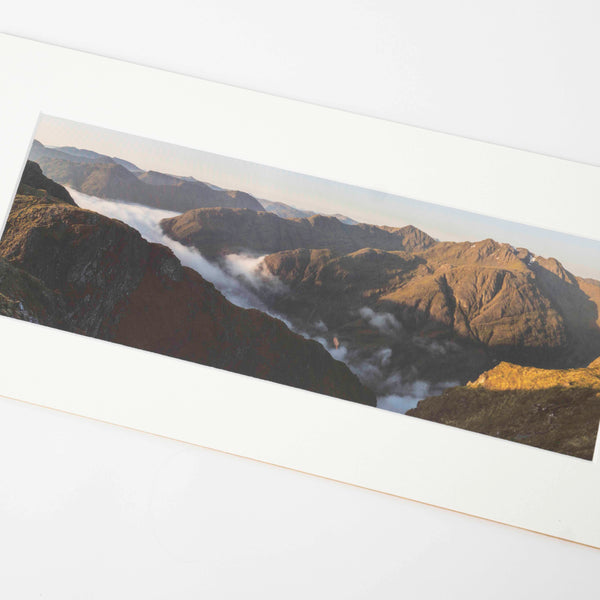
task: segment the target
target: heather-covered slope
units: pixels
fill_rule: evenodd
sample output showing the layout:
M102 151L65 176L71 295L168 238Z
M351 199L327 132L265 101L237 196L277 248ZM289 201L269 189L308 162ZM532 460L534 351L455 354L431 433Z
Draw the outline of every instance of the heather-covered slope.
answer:
M411 226L399 228L385 227L364 224L348 225L333 217L318 215L300 219L283 219L272 213L214 208L194 210L161 222L164 232L172 238L186 245L196 247L204 254L212 257L227 253L247 251L263 254L302 248L318 249L325 248L338 253L352 252L366 247L374 247L389 250L405 250L424 249L434 244L435 240L423 232Z
M474 383L446 390L442 395L421 400L416 408L409 411L409 415L582 458L592 459L600 417L600 360L596 360L586 368L559 370L544 370L504 363L481 375Z
M146 242L137 231L121 222L78 207L73 204L42 192L31 193L17 195L0 244L0 268L11 275L0 279L0 310L5 314L144 349L374 406L375 398L343 364L337 361L317 342L307 340L289 330L285 324L256 310L244 310L232 304L196 272L183 266L167 247ZM28 163L24 181L36 165Z
M29 157L40 164L44 174L60 184L67 185L86 194L104 198L114 199L177 212L184 212L195 208L212 207L246 208L255 211L263 210L262 205L252 196L244 192L218 189L201 182L158 173L151 171L147 173L131 170L136 166L121 160L78 149L66 150L47 148L35 140Z

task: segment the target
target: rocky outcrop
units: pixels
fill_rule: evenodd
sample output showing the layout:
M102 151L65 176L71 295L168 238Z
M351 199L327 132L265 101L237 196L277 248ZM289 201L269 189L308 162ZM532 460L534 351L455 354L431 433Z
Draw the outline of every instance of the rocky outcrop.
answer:
M28 160L25 165L22 177L17 192L19 194L28 194L39 195L42 193L47 196L51 196L67 204L76 205L71 196L65 188L45 176L37 163Z
M135 165L100 154L74 149L65 150L48 148L36 141L31 149L30 158L39 163L45 175L58 183L69 186L88 195L141 204L146 206L179 212L184 212L195 208L214 207L244 208L255 211L263 210L262 205L251 195L241 191L223 190L189 178L180 178L151 171L147 173L135 171Z
M408 415L550 450L592 460L600 418L600 359L583 368L560 370L545 370L504 363L481 375L476 381L465 386L446 390L442 395L421 400L415 409L408 411Z
M147 242L138 232L124 224L41 192L34 194L18 194L14 202L0 245L0 312L134 347L237 372L373 406L375 397L343 363L337 361L319 344L290 331L284 323L256 310L246 310L233 305L196 272L183 266L167 247Z
M288 250L303 249L327 249L337 253L346 253L369 247L391 250L408 250L423 249L435 244L435 240L423 232L411 226L399 228L381 227L366 224L348 225L333 217L319 215L298 219L283 219L272 213L222 209L196 209L174 218L165 219L161 222L164 232L172 238L186 245L196 247L207 256L214 257L222 254L246 251L262 254L268 254Z

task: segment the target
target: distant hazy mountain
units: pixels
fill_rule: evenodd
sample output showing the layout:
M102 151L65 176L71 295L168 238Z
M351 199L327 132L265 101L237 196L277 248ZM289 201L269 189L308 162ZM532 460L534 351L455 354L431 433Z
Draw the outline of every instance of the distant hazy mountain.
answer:
M280 217L289 219L296 218L306 218L323 213L318 213L306 210L302 210L290 205L280 202L266 200L261 198L259 201L263 206L266 211L274 214ZM343 223L349 225L356 225L358 222L341 214L325 215L326 216L333 216Z
M282 218L290 219L293 218L306 218L316 213L309 211L301 210L281 202L276 202L267 200L260 198L259 201L263 206L266 211L274 214Z
M255 211L265 210L284 218L306 218L319 213L301 210L281 202L274 202L263 199L257 200L249 194L239 191L231 191L207 182L202 182L191 176L178 176L156 171L144 171L136 165L119 157L112 157L90 150L77 148L72 146L48 147L34 140L30 153L29 159L38 163L47 175L58 182L72 187L84 193L100 197L139 203L148 206L182 212L195 208L219 206L234 208L248 208ZM157 186L158 189L150 189L137 185L134 179L112 165L120 166L136 176L139 181L150 186ZM357 221L340 214L333 215L344 224L355 225ZM165 190L168 185L171 189Z
M112 157L112 160L116 163L122 166L123 166L130 171L134 173L143 173L143 170L139 169L137 166L130 162L126 160L122 159L118 157Z
M38 140L34 140L31 149L29 158L33 161L37 161L41 158L54 158L83 163L102 162L119 164L132 172L143 172L140 168L128 161L115 157L110 157L90 150L80 149L71 146L55 147L44 146Z
M152 207L182 212L195 208L206 207L246 208L255 211L263 210L262 206L252 195L239 191L217 189L204 183L152 171L144 173L131 163L86 150L82 150L70 147L48 148L35 140L30 155L30 159L38 162L46 175L55 181L71 187L89 195L136 203Z
M175 176L154 171L148 171L146 172L142 172L137 175L139 180L152 185L167 185L176 186L181 185L182 181L192 183L194 178L183 178Z
M84 149L80 149L72 146L63 146L61 147L55 147L54 149L63 153L68 154L82 160L82 159L92 161L101 160L105 160L111 157L93 151ZM37 142L39 149L42 145L38 142Z

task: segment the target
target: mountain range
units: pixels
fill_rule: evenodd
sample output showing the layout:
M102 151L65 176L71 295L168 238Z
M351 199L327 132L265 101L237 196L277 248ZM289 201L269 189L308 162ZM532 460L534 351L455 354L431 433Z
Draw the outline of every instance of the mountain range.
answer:
M102 198L136 203L151 207L180 212L203 207L218 207L247 208L251 210L271 212L284 218L304 218L319 214L312 211L302 210L285 203L256 198L244 192L228 190L210 183L200 181L192 176L181 176L153 171L145 171L131 162L115 156L109 156L90 150L77 148L72 146L49 147L34 139L30 152L29 159L41 165L45 173L59 183L73 188L84 193ZM354 220L344 215L332 214L344 224L358 224Z
M464 383L503 360L546 368L565 368L585 365L600 355L600 282L573 276L557 260L534 256L530 251L487 239L473 243L439 242L414 227L392 228L361 224L345 225L333 217L316 216L305 219L283 219L271 214L225 209L198 209L160 222L164 232L178 242L194 247L211 258L241 251L264 256L263 266L288 288L285 294L274 294L265 298L273 308L310 333L312 322L322 324L350 349L361 354L364 362L376 347L392 349L384 371L401 373L404 379L455 380ZM378 316L389 323L386 327L373 325Z
M255 197L186 178L141 169L121 159L71 147L50 148L34 143L32 154L40 153L40 165L28 160L0 244L0 314L374 406L378 398L390 403L412 401L409 415L588 459L592 457L600 412L600 282L572 275L559 261L489 239L472 242L440 242L415 227L384 227L342 220L339 216L312 215L283 217L264 209ZM182 265L167 246L148 242L131 226L80 207L50 173L86 194L172 209L177 198L180 215L160 221L163 232L172 240L196 249L216 266L226 271L232 256L248 255L253 271L233 273L259 297L270 313L235 306L197 272ZM183 191L194 188L192 209L184 210ZM248 200L253 207L225 205ZM212 198L215 205L195 206Z
M328 248L335 252L348 252L367 247L374 247L391 250L425 248L435 243L434 239L412 226L397 228L363 224L347 225L334 216L314 215L308 218L291 219L283 218L271 213L238 209L214 208L189 211L179 216L162 220L161 227L170 237L186 245L195 247L209 257L244 251L259 253L270 253L301 248Z
M210 283L193 270L183 266L168 247L147 242L136 230L121 222L78 207L65 189L43 175L38 165L28 161L0 243L0 313L102 339L361 403L375 405L375 397L344 364L336 360L318 343L294 333L282 322L256 310L246 310L233 305Z
M191 176L180 176L154 171L145 171L131 162L115 156L109 156L90 150L77 148L72 146L49 147L34 139L28 159L39 164L47 175L60 184L69 186L83 193L97 197L134 203L183 213L194 208L213 207L246 208L250 210L271 212L285 218L303 218L319 214L312 211L302 210L284 203L255 198L250 194L235 190L228 190L210 183L200 181ZM339 214L333 215L345 224L358 224L352 218Z
M256 211L263 210L262 206L252 195L236 190L223 190L191 178L181 178L152 171L146 172L127 162L89 151L70 148L48 148L35 139L30 152L29 159L39 164L45 174L56 182L70 187L89 195L139 204L150 207L182 212L201 207L218 207L245 208Z

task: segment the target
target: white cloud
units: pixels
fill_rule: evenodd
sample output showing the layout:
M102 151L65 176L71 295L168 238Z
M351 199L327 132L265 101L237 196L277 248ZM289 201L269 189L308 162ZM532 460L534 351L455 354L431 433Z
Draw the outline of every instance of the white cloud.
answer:
M265 256L254 256L243 254L230 254L226 256L223 261L223 268L232 276L242 280L247 285L254 289L256 292L280 295L288 292L287 286L271 273L266 267L264 262Z
M394 335L398 333L402 330L402 326L394 316L390 313L384 312L378 313L367 307L363 307L359 311L360 316L365 320L373 327L385 334L390 334Z
M385 394L377 397L377 407L395 412L405 413L409 410L416 407L421 399L431 396L436 396L442 393L446 388L458 386L458 382L444 382L433 384L422 380L418 380L399 386L396 393Z
M315 323L314 324L315 329L320 332L325 333L329 330L328 329L324 322L320 320Z
M171 249L184 266L190 267L216 286L230 301L244 308L255 308L268 312L267 308L262 300L233 276L227 273L217 265L205 259L199 251L173 240L164 234L159 224L162 219L177 216L175 212L152 208L136 204L98 198L93 196L89 196L75 190L68 188L75 201L80 207L94 211L108 217L117 219L138 230L143 237L150 242L163 244Z
M312 338L321 344L330 353L332 357L343 362L348 363L347 359L348 353L347 347L341 344L337 348L334 346L329 344L329 343L325 338L321 337Z
M409 410L416 407L420 399L412 396L388 395L388 396L377 397L377 407L382 409L405 414Z

